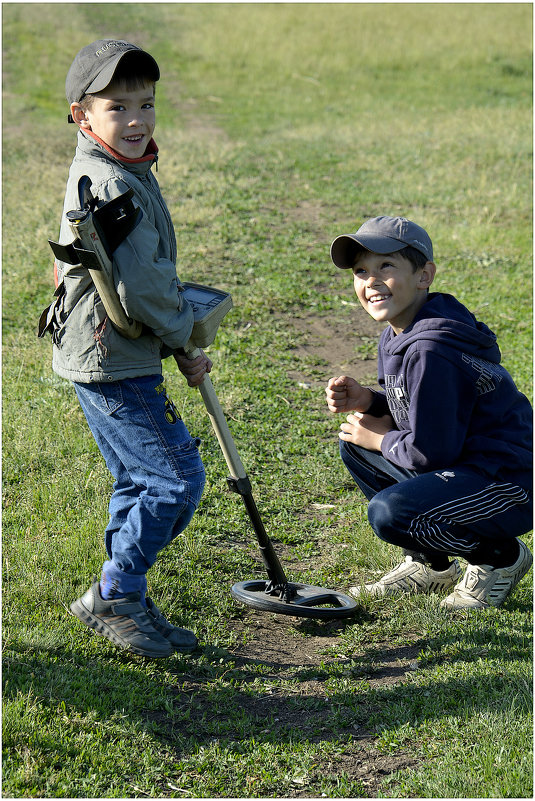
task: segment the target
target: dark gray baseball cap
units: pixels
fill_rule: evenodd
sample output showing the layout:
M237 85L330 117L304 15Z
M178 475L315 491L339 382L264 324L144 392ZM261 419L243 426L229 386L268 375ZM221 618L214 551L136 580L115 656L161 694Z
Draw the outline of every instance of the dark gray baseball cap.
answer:
M344 269L352 268L358 251L364 249L379 254L395 253L407 246L411 246L423 254L429 262L433 260L433 249L430 237L422 227L402 217L379 216L368 220L361 226L355 234L341 235L334 240L331 246L331 259L337 267Z
M119 63L123 58L132 59L132 67L141 68L146 71L148 77L155 81L159 80L160 74L158 64L152 56L137 46L122 40L105 39L96 41L82 48L74 59L67 75L65 87L67 99L70 105L74 102L79 102L85 94L96 93L103 90L110 84Z

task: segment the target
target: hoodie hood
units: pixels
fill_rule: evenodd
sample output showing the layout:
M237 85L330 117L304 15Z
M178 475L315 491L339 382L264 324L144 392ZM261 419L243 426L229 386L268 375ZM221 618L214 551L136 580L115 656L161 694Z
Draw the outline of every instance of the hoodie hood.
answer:
M474 315L452 295L444 293L430 293L428 299L411 324L400 334L396 336L390 327L384 332L383 348L391 355L401 355L411 346L417 344L423 345L430 350L434 350L433 343L442 353L444 347L451 347L492 363L499 364L501 357L496 336L485 323L478 321Z

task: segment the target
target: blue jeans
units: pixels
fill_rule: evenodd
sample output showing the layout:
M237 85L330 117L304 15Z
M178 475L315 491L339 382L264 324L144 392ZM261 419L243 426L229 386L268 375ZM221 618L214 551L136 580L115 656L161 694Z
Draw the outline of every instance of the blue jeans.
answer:
M205 481L205 472L198 450L199 440L192 438L167 394L162 375L152 375L106 383L74 383L75 390L95 440L115 481L109 507L110 518L105 535L106 551L118 574L125 577L123 592L146 586L145 575L163 549L188 525L200 501Z
M340 454L345 465L369 501L368 516L371 527L380 539L409 551L421 553L429 557L444 554L459 556L474 564L494 563L491 559L499 558L502 551L511 547L511 539L529 532L532 527L533 514L531 493L524 489L507 481L489 478L468 467L445 468L431 472L420 473L398 467L383 457L381 453L369 451L351 443L340 441Z

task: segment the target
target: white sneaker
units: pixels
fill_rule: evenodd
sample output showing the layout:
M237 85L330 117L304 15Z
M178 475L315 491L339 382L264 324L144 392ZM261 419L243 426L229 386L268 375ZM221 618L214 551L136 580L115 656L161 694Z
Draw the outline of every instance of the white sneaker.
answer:
M428 566L418 561L414 561L411 556L407 555L402 563L384 576L376 583L351 587L348 592L354 596L358 596L362 593L378 597L402 592L423 593L432 593L447 590L454 586L462 574L461 567L456 559L446 571L434 571Z
M451 609L463 609L486 608L490 606L500 607L512 591L531 567L533 558L531 553L523 541L519 540L520 554L516 562L512 566L501 568L493 568L488 565L472 565L468 564L464 577L451 594L441 602L441 606Z

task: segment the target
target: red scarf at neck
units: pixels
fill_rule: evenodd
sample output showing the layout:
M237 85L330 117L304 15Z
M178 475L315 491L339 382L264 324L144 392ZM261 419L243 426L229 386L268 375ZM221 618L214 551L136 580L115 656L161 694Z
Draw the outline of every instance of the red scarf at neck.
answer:
M149 160L154 160L154 159L158 153L158 148L153 138L149 142L143 156L135 159L128 158L120 154L112 148L92 131L93 130L81 129L84 133L89 135L96 141L111 155L115 158L127 164L131 164L142 163Z

